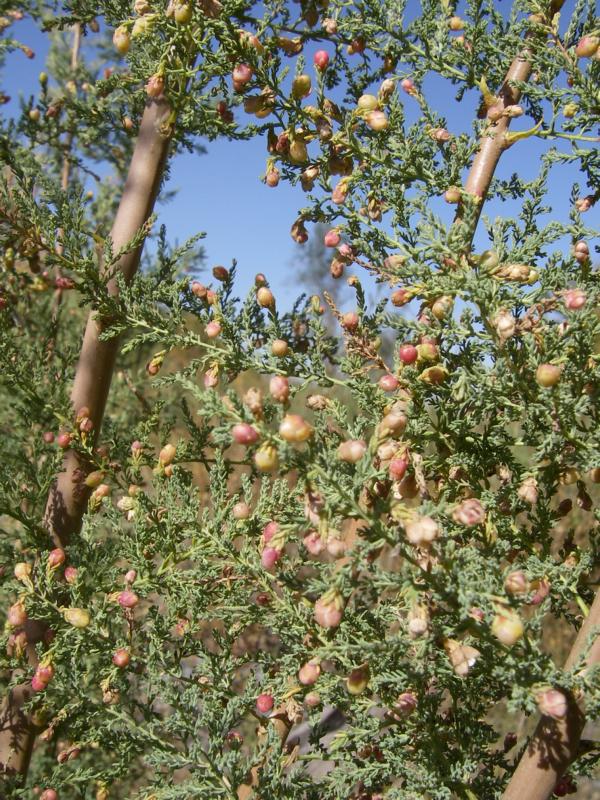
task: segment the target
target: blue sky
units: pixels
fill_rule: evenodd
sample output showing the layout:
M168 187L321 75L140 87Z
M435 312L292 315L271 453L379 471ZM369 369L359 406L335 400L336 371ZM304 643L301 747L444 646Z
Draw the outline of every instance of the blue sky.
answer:
M172 164L170 188L178 189L176 199L158 209L160 222L166 224L170 239L182 241L200 230L207 234L203 244L207 254L207 267L218 263L229 265L234 258L238 260L239 289L243 294L251 284L256 272L265 272L282 306L289 305L299 291L295 275L294 257L300 247L290 237L289 230L298 210L304 203L304 195L299 186L293 188L283 181L273 190L258 180L265 167L266 148L264 139L233 143L223 139L206 143L207 155L180 155ZM28 60L19 52L9 55L1 84L12 99L2 111L9 114L17 112L19 94L28 95L38 91L37 77L44 64L48 42L32 22L26 19L12 26L12 35L36 51L36 59ZM447 119L447 126L455 134L469 129L480 99L472 92L460 105L454 102L453 91L439 79L433 79L424 86L428 99ZM518 158L510 150L500 163L496 177L507 178L517 169L521 178L531 179L537 175L540 153L548 146L538 140L529 140L518 144ZM565 170L557 169L552 177L550 198L553 218L566 219L569 208L570 181ZM514 215L518 210L513 202L485 206L488 215ZM435 210L450 220L454 211L441 200L434 202ZM530 128L533 120L525 117L515 121L513 129ZM408 97L404 101L407 111L417 112L416 103ZM475 243L482 249L487 245L480 232ZM569 143L559 142L560 149L569 149ZM323 288L331 280L327 274L324 279ZM568 0L565 9L567 13L573 2Z

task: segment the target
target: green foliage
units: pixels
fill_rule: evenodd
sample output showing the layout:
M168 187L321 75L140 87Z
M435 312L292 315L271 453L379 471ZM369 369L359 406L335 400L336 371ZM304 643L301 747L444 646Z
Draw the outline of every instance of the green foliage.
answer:
M583 696L591 717L600 707L598 669L561 669L542 636L555 624L578 627L593 598L593 571L600 553L594 488L600 467L598 279L593 265L595 232L583 215L599 189L597 60L574 57L579 37L599 33L591 2L578 2L566 27L544 2L515 2L509 14L482 0L461 5L464 41L448 30L455 2L262 3L202 0L182 24L175 6L80 1L62 6L42 24L63 31L74 24L93 35L95 17L136 32L126 58L107 77L83 59L73 68L64 33L56 33L47 82L1 130L0 243L2 249L0 503L1 597L7 608L22 602L28 617L50 627L36 654L56 674L26 705L43 728L28 779L6 778L3 797L31 797L32 786L54 787L62 798L258 798L262 800L499 798L526 740L501 740L549 687ZM170 247L163 227L137 276L114 296L106 286L119 259L108 233L151 76L162 76L172 108L173 151L198 148L198 138L267 136L269 168L306 190L292 235L301 238L305 222L337 229L353 252L336 252L343 271L364 269L410 312L370 302L356 273L349 280L357 316L343 315L328 292L299 300L290 311L265 298L263 280L244 299L236 296L234 267L205 286L188 275L201 264L200 235L181 247ZM514 176L493 181L486 200L519 202L515 217L482 218L489 251L476 253L471 244L482 201L463 191L454 224L437 201L451 186L460 186L491 121L486 112L525 36L535 80L520 85L529 134L545 146L537 178L519 178L519 138L504 140ZM100 442L68 399L87 313L97 314L104 340L121 337L122 345ZM45 432L66 433L88 469L75 477L90 496L81 534L69 542L61 565L44 527L45 502L64 455ZM22 623L7 622L0 645L3 687L32 680ZM454 136L436 107L436 85L481 116ZM548 188L553 172L567 165L574 181L568 220L556 218ZM290 78L306 71L314 82L310 104L293 97ZM378 131L357 103L368 90L386 120ZM231 89L230 72L242 62L254 71L244 92ZM593 772L598 754L590 749L574 764L573 775ZM316 44L332 58L324 72L306 64ZM299 681L299 669L310 660L320 665L314 686ZM404 364L396 344L416 344L416 360ZM133 250L151 234L152 218L124 249ZM265 692L274 699L274 712L262 714L255 702ZM548 386L538 373L543 364L561 368ZM111 659L125 647L131 663L120 668ZM334 335L323 314L327 304L341 332ZM255 442L235 444L236 424ZM239 28L261 39L259 48L239 35ZM348 194L331 197L340 180Z

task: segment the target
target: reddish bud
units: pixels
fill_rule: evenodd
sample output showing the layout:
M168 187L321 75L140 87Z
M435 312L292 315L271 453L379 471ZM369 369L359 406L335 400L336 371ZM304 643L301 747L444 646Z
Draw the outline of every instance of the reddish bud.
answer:
M391 294L390 299L393 305L397 307L401 307L407 304L412 298L411 292L407 289L402 288L397 290L396 290Z
M410 344L404 344L400 346L398 353L400 360L405 364L409 365L414 363L418 358L419 353L417 349L414 345Z
M596 36L583 36L578 42L575 49L575 53L579 58L590 57L596 53L600 44L600 39Z
M281 550L277 548L271 547L265 547L262 552L261 557L261 563L264 568L268 571L272 570L275 565L281 556Z
M49 553L48 560L48 566L52 569L56 569L64 563L66 558L66 554L62 548L55 548Z
M326 232L324 236L324 246L333 248L338 246L341 240L340 234L335 228Z
M301 667L298 674L298 678L300 683L306 686L313 685L320 676L321 670L319 662L314 660L310 660Z
M58 435L56 440L58 445L62 449L66 449L70 446L71 442L71 433L63 432Z
M389 471L390 477L394 480L402 480L405 476L408 465L408 460L404 457L396 457L391 460L389 464Z
M263 693L258 696L256 700L256 707L257 711L261 714L267 714L273 709L274 703L274 699L271 694Z
M119 648L113 653L112 661L114 665L121 669L125 668L129 665L130 661L130 653L128 649L124 648Z
M206 335L209 339L213 339L219 336L222 330L221 325L218 321L210 321L206 326L205 331Z
M139 597L132 591L128 590L124 590L118 594L117 601L121 607L128 609L134 608L139 602Z
M507 593L513 595L524 595L528 593L530 589L530 584L525 574L521 570L517 571L514 571L508 574L504 582L504 586Z
M507 611L496 614L492 623L491 630L492 634L502 643L510 647L514 645L524 634L524 628L521 619L515 614Z
M564 294L564 300L566 308L572 311L581 309L585 306L587 299L585 292L579 289L573 289L571 290L567 290Z
M400 85L404 92L410 95L414 95L416 92L416 88L414 83L411 78L406 78L401 81Z
M399 384L398 379L393 375L389 374L385 374L380 377L378 384L381 389L385 392L390 392L394 391L398 388Z
M465 500L458 506L454 510L452 515L455 522L469 527L481 524L485 519L485 511L480 501L475 498L470 498Z
M347 312L343 314L341 322L343 328L349 332L352 333L356 331L358 327L360 322L360 318L356 312Z
M255 443L259 438L259 433L254 427L246 423L240 423L233 426L232 431L232 439L238 444L247 446Z
M253 69L248 65L243 63L237 65L232 72L232 77L235 90L240 91L249 82L250 82L253 76Z
M256 295L258 304L264 308L273 308L275 303L275 299L272 291L268 288L263 286L258 289Z
M341 460L345 462L354 464L361 460L367 451L367 443L363 440L349 440L340 444L337 451L338 457Z
M314 54L313 61L315 65L318 70L322 71L326 69L329 63L329 54L324 50L319 50Z
M72 566L67 566L64 571L64 577L67 583L72 584L76 582L78 575L78 569Z
M317 600L314 607L314 616L315 620L321 627L328 628L334 628L340 625L343 615L343 609L340 596L336 596L330 599L325 596Z
M7 615L7 622L13 627L17 627L23 625L28 619L27 613L22 602L18 601L9 608Z
M304 545L310 554L316 556L322 552L324 548L324 544L321 536L318 531L312 531L304 537L303 542Z
M290 389L287 377L279 375L275 375L270 379L269 386L269 391L272 398L279 403L284 403L288 402Z

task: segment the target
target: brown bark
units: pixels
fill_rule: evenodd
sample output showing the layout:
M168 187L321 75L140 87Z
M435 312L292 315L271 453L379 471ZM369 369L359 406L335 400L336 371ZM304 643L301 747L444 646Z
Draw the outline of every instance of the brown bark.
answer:
M585 721L584 714L573 698L569 697L569 712L565 721L558 721L542 717L535 730L503 796L503 800L548 800L557 782L577 756L579 744ZM571 670L586 650L592 629L600 625L600 593L597 593L588 615L585 619L565 663L565 670ZM592 642L585 661L586 665L590 666L600 661L600 637L596 636Z
M114 252L118 252L132 240L151 215L163 172L169 144L165 126L170 110L165 98L148 102L143 116L128 175L111 232ZM91 313L87 322L71 395L74 411L86 405L94 425L94 438L99 434L119 344L117 338L107 342L99 341L100 327L95 314ZM45 524L56 544L64 546L79 531L88 500L88 493L77 479L76 471L86 468L74 451L68 451L65 456L62 470L50 492L46 509ZM24 775L27 771L35 733L34 726L22 708L30 696L30 684L16 686L7 696L0 710L0 775ZM128 281L132 278L139 265L142 246L120 257L117 267ZM116 280L109 281L109 292L117 293ZM29 637L31 652L33 642L39 639L39 635Z
M506 134L510 125L510 116L502 117L488 128L482 136L479 149L473 161L464 186L466 192L480 199L477 214L470 222L472 239L488 191L496 168L502 154L506 148ZM515 57L497 94L498 101L497 106L503 112L508 106L517 104L521 96L521 92L510 84L515 81L524 82L529 79L532 69L529 50L525 44L523 51ZM550 5L550 17L559 12L566 0L554 0ZM457 221L461 221L462 211L458 210Z
M118 251L131 241L150 216L162 176L169 140L159 131L170 111L166 101L151 101L144 114L123 193L111 233L114 252ZM92 313L88 318L71 396L74 411L87 406L96 439L101 425L120 340L100 341L101 328L96 315ZM46 510L45 525L57 544L66 545L73 534L78 532L87 503L89 494L75 478L77 470L86 469L74 451L68 451L64 459L63 468L51 492ZM142 247L122 255L117 266L127 281L131 279L138 267ZM116 282L113 278L109 283L109 291L114 294L117 290Z

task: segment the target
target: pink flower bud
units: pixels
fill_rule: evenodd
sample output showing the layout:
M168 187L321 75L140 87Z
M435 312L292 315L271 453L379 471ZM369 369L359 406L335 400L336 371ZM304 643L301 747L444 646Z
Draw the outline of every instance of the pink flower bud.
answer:
M347 180L342 179L334 188L332 192L332 202L338 205L343 205L347 197L349 190L349 186Z
M324 50L319 50L314 54L313 61L315 65L318 70L322 71L326 69L329 63L329 54Z
M277 562L281 556L281 550L273 547L265 547L261 555L261 563L264 568L268 571L272 570Z
M307 686L312 685L317 681L321 673L321 670L319 662L314 660L310 660L301 667L298 674L298 678L300 683Z
M137 574L136 570L132 569L130 569L125 573L124 578L124 582L128 584L133 584L137 578Z
M72 566L67 566L64 571L64 577L67 583L72 584L76 582L78 575L78 569Z
M600 44L600 39L596 36L583 36L578 42L575 49L575 53L579 58L592 57L596 52Z
M380 431L383 436L390 436L394 437L403 433L406 427L408 420L405 414L399 411L392 411L385 416L380 425Z
M341 603L334 599L328 601L321 598L315 602L314 611L314 616L315 620L321 627L328 628L336 628L341 622L343 614Z
M242 63L236 66L232 72L232 77L236 91L243 87L253 78L253 70L249 65Z
M306 695L304 699L304 703L306 707L311 709L316 708L321 705L321 699L320 695L316 692L311 692Z
M25 624L28 618L25 608L22 602L18 601L9 608L7 615L7 621L13 628Z
M588 244L584 240L580 240L574 244L574 256L577 261L582 264L586 263L589 259L590 253Z
M405 364L409 365L414 363L417 359L419 354L417 348L413 345L408 343L400 346L398 353L401 361Z
M47 444L51 444L54 442L55 436L53 432L49 431L43 433L43 441Z
M411 78L405 78L401 81L400 85L404 92L410 95L416 94L416 88L414 83Z
M492 634L502 643L510 647L514 645L524 634L524 627L522 621L516 614L507 611L496 614L492 623L491 630Z
M324 544L322 538L318 531L312 531L304 537L303 542L304 545L310 554L317 556L324 550Z
M361 460L367 451L367 445L365 441L361 440L349 440L340 444L337 451L338 457L341 460L345 462L354 464Z
M206 335L209 339L213 339L219 336L222 330L221 325L218 321L213 320L206 325L205 331Z
M125 668L129 665L130 661L130 652L125 648L119 648L113 653L112 661L114 665L121 669Z
M22 582L27 582L30 578L32 571L32 565L27 562L18 562L14 568L14 575L16 579Z
M338 246L341 240L340 234L336 229L332 229L325 233L323 242L326 247L334 248Z
M47 687L47 683L40 678L37 674L32 677L31 683L32 691L37 692L44 691Z
M48 566L52 569L56 569L64 563L66 559L66 554L62 548L56 548L50 552L48 556Z
M381 389L385 392L390 392L394 391L398 388L399 382L397 378L393 375L386 373L380 377L378 384Z
M452 515L454 520L459 524L470 527L481 524L485 519L485 511L479 500L475 498L470 498L465 500L454 510Z
M269 391L272 398L277 402L282 403L286 403L289 397L290 388L287 377L279 375L275 375L270 379L269 386Z
M408 465L408 460L404 457L394 457L389 463L389 473L392 480L402 480L405 476Z
M279 530L279 526L277 522L273 521L269 521L264 527L262 533L263 542L266 544L272 539Z
M246 423L240 423L233 426L232 431L232 438L237 444L246 445L254 444L259 438L259 433L254 427Z
M520 499L530 505L535 505L538 498L538 485L536 479L532 477L524 478L524 480L517 491L517 494Z
M396 701L394 705L394 711L403 718L409 716L416 708L418 703L417 698L413 692L403 692Z
M288 414L283 419L279 428L279 434L284 441L291 443L301 443L307 441L313 434L313 428L304 418L296 414Z
M530 605L540 605L550 592L550 584L548 580L543 578L538 581L533 581L532 587L535 591L529 602Z
M48 788L43 791L38 800L58 800L58 794L53 788Z
M572 311L574 310L578 310L585 306L587 299L585 292L579 289L575 289L571 290L567 290L564 295L564 300L566 308Z
M70 446L71 442L71 434L66 432L62 432L57 436L56 441L58 445L61 449L66 449Z
M139 601L139 597L133 591L125 590L120 592L117 598L117 602L124 608L129 609L133 608L137 605Z
M258 696L256 700L256 707L257 711L261 714L267 714L273 709L274 703L274 699L271 694L263 693Z
M159 460L161 464L165 466L170 464L174 461L176 453L176 446L172 444L168 444L163 447L159 453Z
M354 257L354 251L350 245L346 243L342 243L338 248L338 252L341 257L348 260L352 260Z

